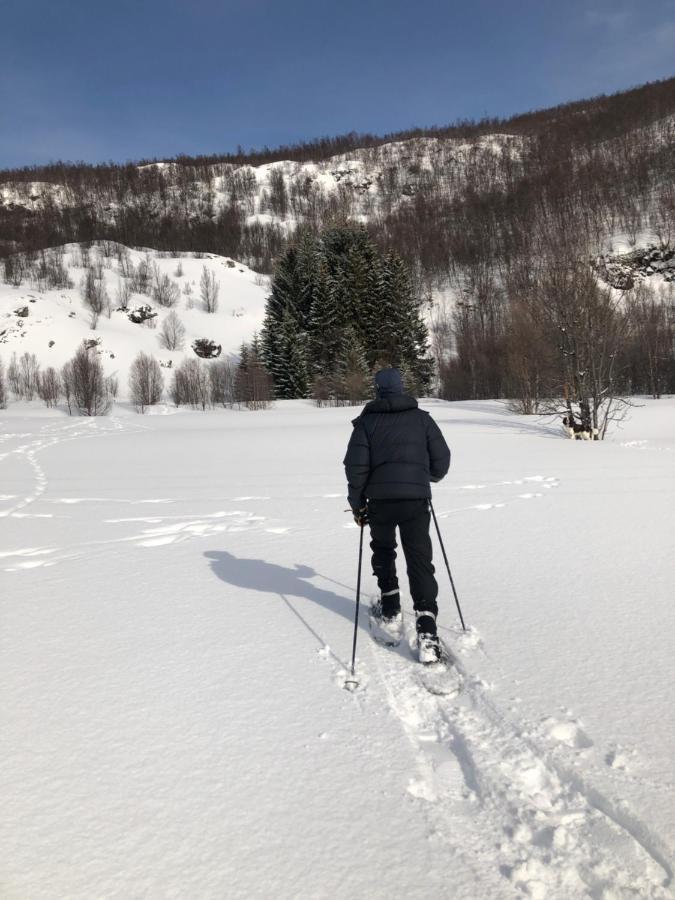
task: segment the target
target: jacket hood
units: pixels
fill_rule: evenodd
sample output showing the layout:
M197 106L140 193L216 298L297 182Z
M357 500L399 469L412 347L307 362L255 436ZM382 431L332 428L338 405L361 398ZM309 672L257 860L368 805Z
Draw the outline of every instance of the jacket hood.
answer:
M361 415L366 415L372 413L395 413L417 408L418 404L416 399L406 394L399 393L389 396L368 402L364 408Z
M403 394L403 381L400 370L396 368L387 368L377 372L375 376L375 385L378 399Z

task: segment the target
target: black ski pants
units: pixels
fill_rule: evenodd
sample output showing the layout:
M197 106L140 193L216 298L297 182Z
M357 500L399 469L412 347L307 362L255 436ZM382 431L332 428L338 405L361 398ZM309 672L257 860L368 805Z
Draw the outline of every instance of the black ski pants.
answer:
M396 572L396 527L399 529L401 543L406 562L411 596L415 611L428 611L436 615L438 610L437 603L438 587L434 574L435 570L432 561L432 546L429 532L430 526L429 501L425 499L403 500L383 500L373 499L368 501L368 519L370 527L373 572L383 593L399 588Z

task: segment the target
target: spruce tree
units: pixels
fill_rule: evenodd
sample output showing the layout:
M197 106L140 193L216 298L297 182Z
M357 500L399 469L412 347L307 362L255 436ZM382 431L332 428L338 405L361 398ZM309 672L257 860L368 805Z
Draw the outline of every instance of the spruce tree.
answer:
M348 353L356 346L366 369L371 371L378 365L405 365L420 383L426 384L431 373L427 352L427 333L405 264L395 253L382 258L365 228L344 225L327 230L319 238L303 235L279 260L267 306L260 344L262 358L274 381L276 395L283 398L307 396L311 384L321 385L323 395L330 380L340 383ZM353 358L349 356L348 368L354 369Z
M275 379L275 394L277 398L284 399L301 398L307 396L309 391L309 376L305 335L299 331L293 314L287 310L282 323L279 344L279 355L276 365L277 375Z

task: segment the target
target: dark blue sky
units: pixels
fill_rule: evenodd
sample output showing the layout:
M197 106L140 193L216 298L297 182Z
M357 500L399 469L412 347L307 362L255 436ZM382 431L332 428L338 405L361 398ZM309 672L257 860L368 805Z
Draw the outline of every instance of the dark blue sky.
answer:
M567 0L553 3L546 0L387 0L341 0L329 3L316 0L112 0L2 0L0 7L0 168L62 159L98 161L217 152L285 143L353 130L380 133L418 125L447 124L461 117L501 116L620 89L675 74L675 0Z

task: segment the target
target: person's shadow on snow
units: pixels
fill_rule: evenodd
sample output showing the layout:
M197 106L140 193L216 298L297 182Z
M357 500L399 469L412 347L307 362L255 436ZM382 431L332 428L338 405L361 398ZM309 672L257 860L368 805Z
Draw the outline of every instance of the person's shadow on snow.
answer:
M218 578L233 586L281 597L290 610L297 616L322 646L327 644L292 604L288 597L305 598L353 622L355 610L355 598L342 596L317 586L308 580L320 576L310 567L296 564L294 568L288 568L260 559L237 557L226 551L209 551L204 554L209 561L211 569Z

